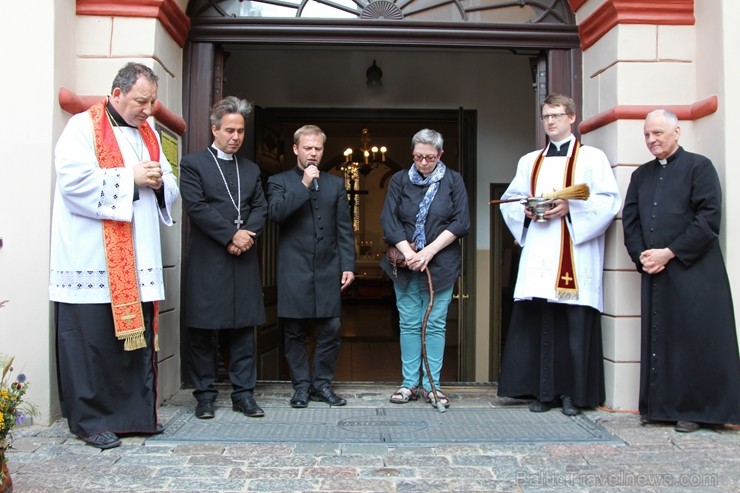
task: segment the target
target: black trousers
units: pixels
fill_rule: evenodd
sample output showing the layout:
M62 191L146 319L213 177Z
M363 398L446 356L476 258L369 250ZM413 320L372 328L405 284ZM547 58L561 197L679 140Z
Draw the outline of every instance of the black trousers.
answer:
M229 377L232 387L231 399L234 403L248 395L252 395L256 382L256 374L254 358L254 327L250 327L234 329L204 329L188 327L189 346L188 351L190 376L195 388L193 395L199 401L216 399L218 391L215 387L217 363L216 358L218 351L218 337L220 331L225 336L229 346L228 368Z
M292 384L295 389L302 387L318 389L331 383L335 372L337 358L340 346L340 317L314 319L317 332L316 344L312 361L309 368L309 364L305 341L310 319L282 318L284 336L285 354L291 373Z

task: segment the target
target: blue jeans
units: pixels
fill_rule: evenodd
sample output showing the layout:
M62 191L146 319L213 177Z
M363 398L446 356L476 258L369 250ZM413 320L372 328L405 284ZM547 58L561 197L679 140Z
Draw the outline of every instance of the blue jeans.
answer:
M394 285L399 315L401 359L402 365L403 387L412 388L419 386L420 370L424 373L423 388L431 392L431 385L422 358L422 350L421 331L423 319L429 302L429 292L421 290L421 280L426 286L426 274L422 273L413 277L404 289ZM445 341L446 318L454 287L453 286L443 290L434 290L434 303L428 319L426 330L426 351L430 369L435 386L439 387L439 378L443 361Z

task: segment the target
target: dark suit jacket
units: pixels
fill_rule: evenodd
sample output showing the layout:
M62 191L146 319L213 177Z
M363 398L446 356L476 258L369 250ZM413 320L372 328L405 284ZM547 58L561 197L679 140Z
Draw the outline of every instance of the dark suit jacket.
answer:
M301 181L303 173L297 166L292 169L269 177L267 192L270 218L279 225L278 272L278 316L290 318L312 318L339 317L341 313L341 272L355 270L354 235L345 186L342 179L327 172L322 173L319 179L320 191L313 191L305 187Z

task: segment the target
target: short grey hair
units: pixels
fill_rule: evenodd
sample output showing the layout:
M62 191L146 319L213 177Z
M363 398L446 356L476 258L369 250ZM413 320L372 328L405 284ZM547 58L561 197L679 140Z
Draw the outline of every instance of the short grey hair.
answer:
M241 114L246 124L248 115L252 112L252 106L247 100L243 100L233 96L228 96L214 104L211 108L211 112L209 118L210 124L220 130L223 117L227 114Z
M443 142L444 142L442 134L434 130L430 129L422 129L415 134L412 138L411 146L413 150L417 144L429 144L434 146L439 153L443 150Z
M660 115L673 127L677 127L679 122L677 115L673 112L666 109L661 108L652 111L647 114L646 119L647 120L654 116Z

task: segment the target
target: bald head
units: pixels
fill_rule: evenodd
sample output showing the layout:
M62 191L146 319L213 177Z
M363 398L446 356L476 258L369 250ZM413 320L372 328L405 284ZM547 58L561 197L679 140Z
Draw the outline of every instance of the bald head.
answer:
M678 143L680 136L680 129L676 115L672 112L664 109L658 109L649 113L646 118L644 125L644 136L646 144L650 152L658 159L665 159L672 155L678 148Z

